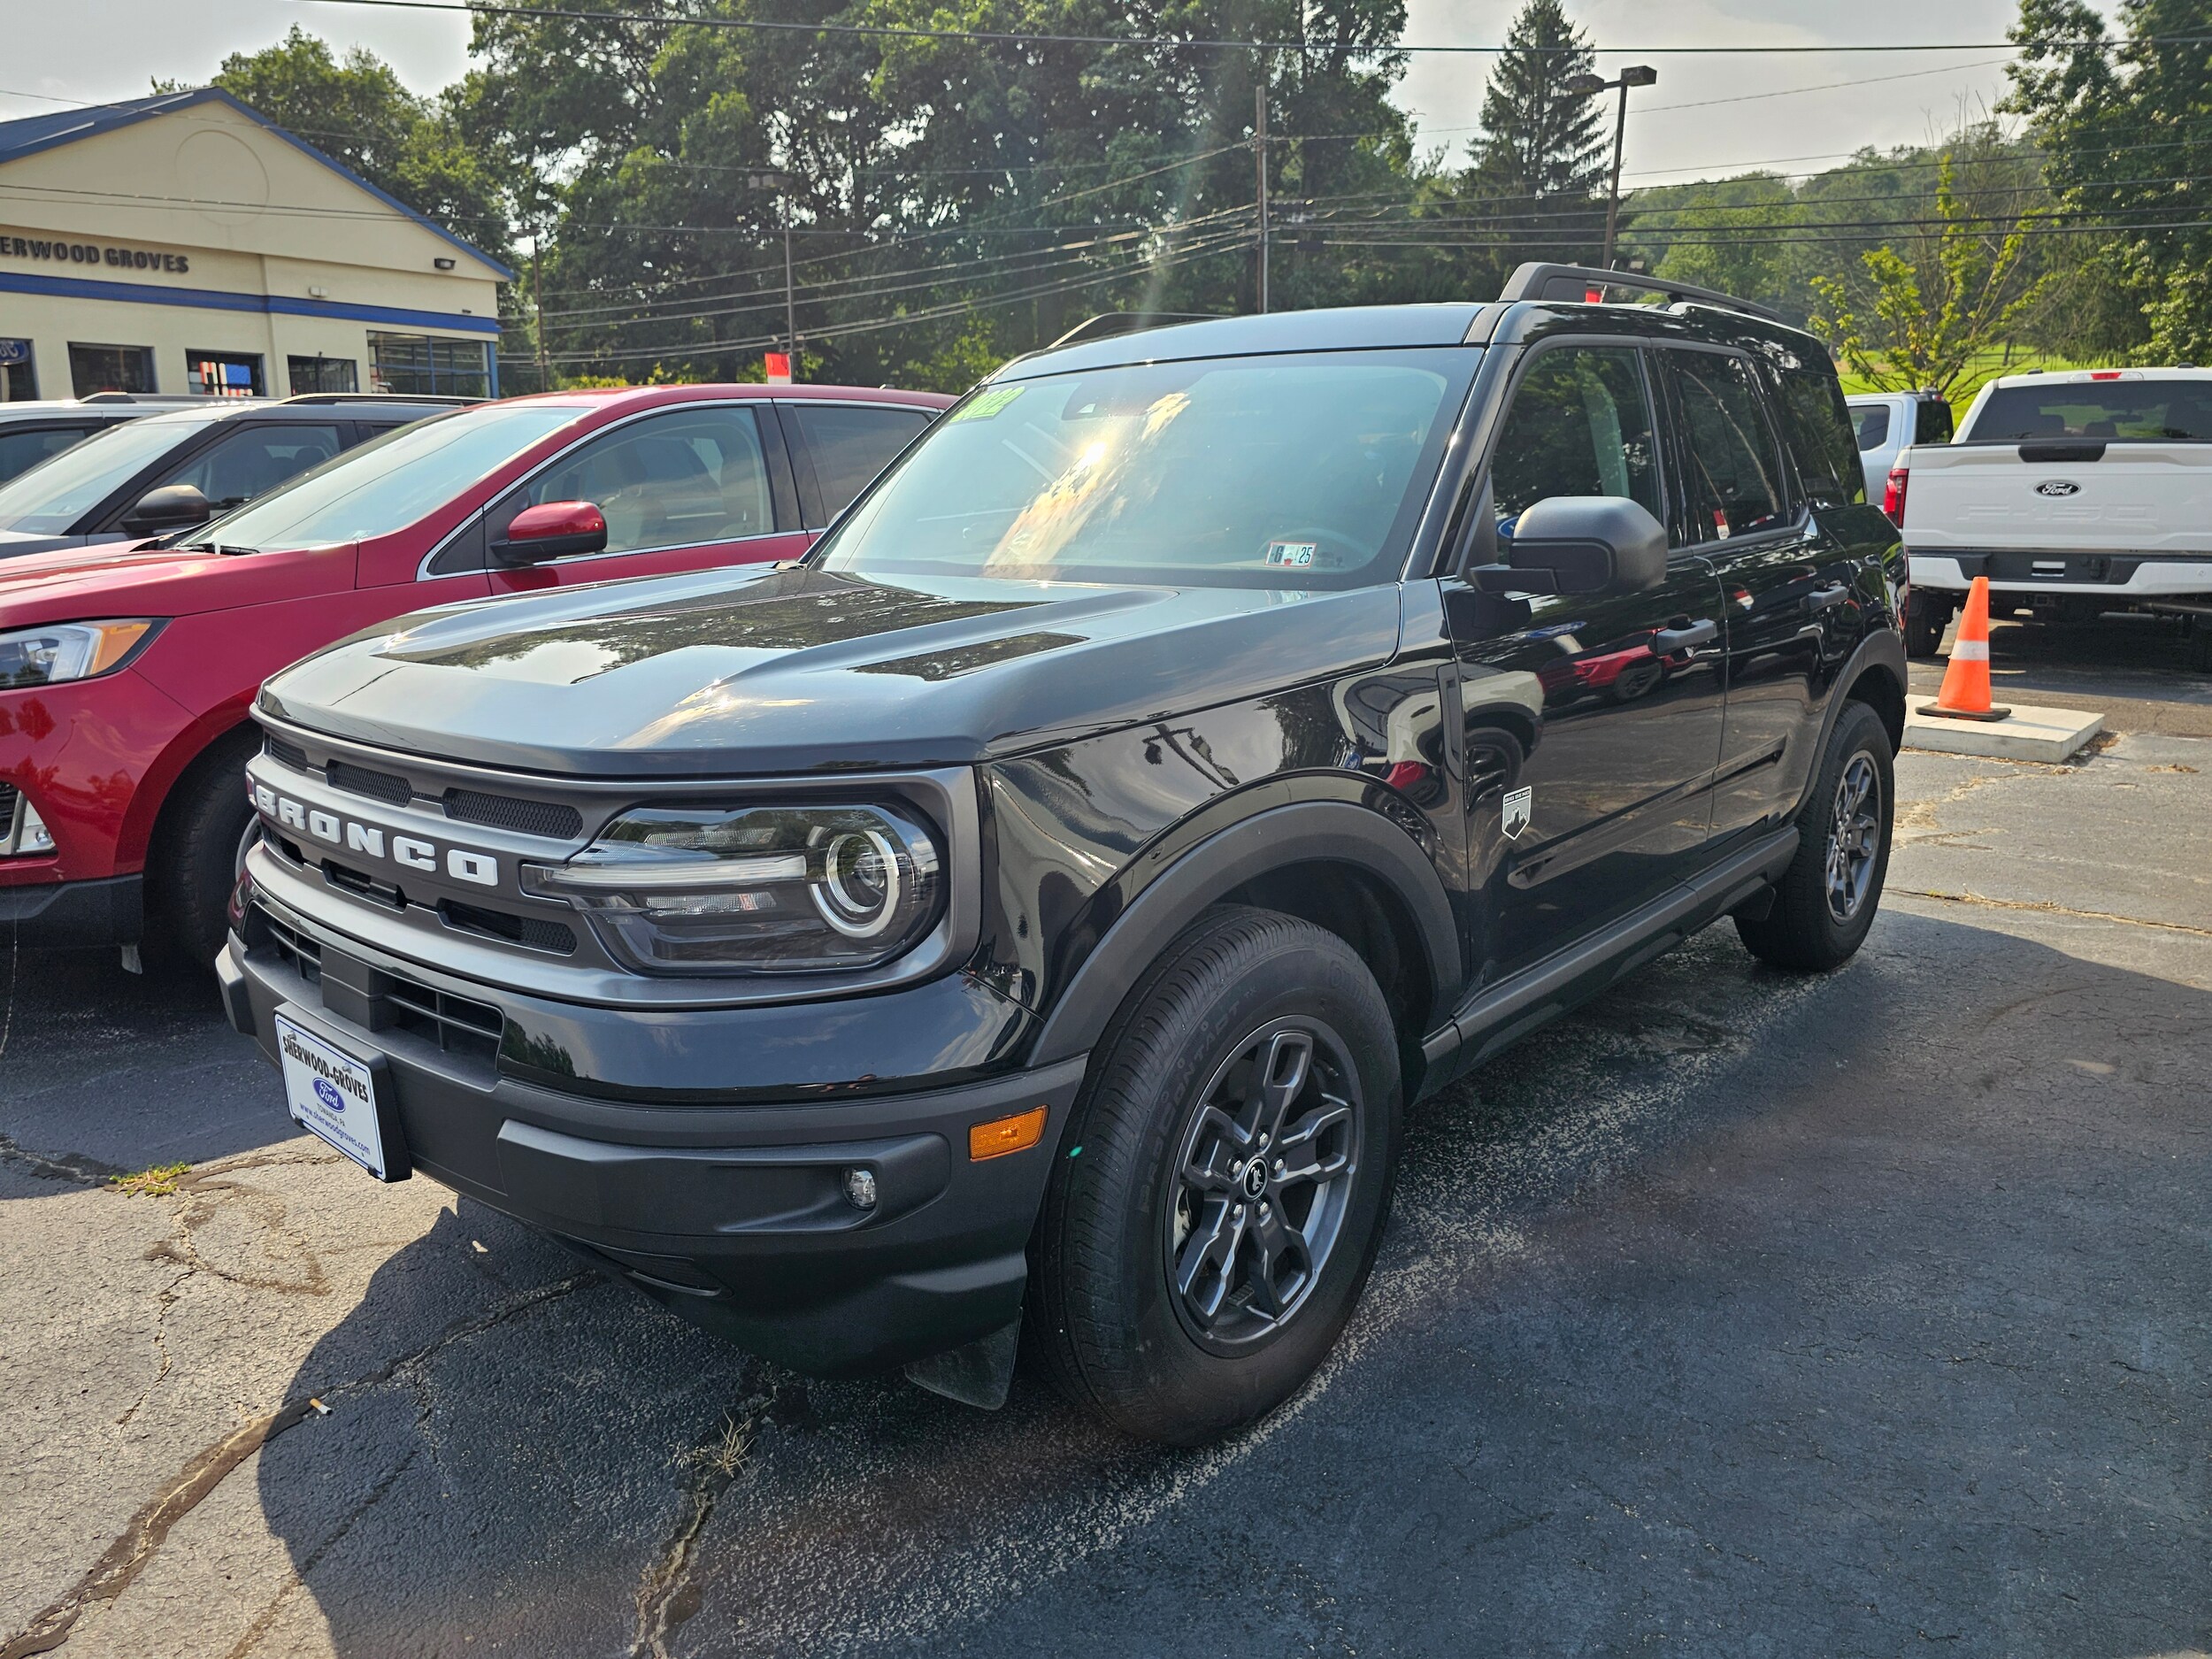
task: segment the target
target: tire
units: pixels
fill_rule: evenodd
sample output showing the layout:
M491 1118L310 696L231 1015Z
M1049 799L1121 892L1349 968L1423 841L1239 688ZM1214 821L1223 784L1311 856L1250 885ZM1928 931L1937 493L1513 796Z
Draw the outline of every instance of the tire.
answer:
M2191 668L2199 672L2212 672L2212 626L2200 618L2191 629L2188 637L2189 661Z
M1792 864L1775 887L1774 903L1763 918L1736 918L1740 937L1754 956L1779 967L1811 972L1832 971L1850 958L1863 941L1878 906L1891 846L1894 798L1892 750L1887 729L1871 706L1852 701L1839 713L1810 793L1798 818L1801 844ZM1831 870L1831 848L1840 842L1837 866ZM1839 829L1839 818L1847 805L1849 824Z
M1295 1391L1326 1357L1360 1296L1386 1221L1401 1138L1401 1079L1396 1033L1382 993L1357 955L1336 934L1274 911L1218 906L1181 935L1135 989L1099 1046L1049 1186L1033 1249L1028 1338L1048 1376L1071 1402L1124 1432L1167 1444L1195 1445L1265 1413ZM1239 1148L1269 1146L1302 1145L1309 1175L1253 1165ZM1195 1268L1187 1295L1171 1275ZM1263 1066L1279 1087L1258 1087ZM1263 1248L1273 1238L1272 1272Z
M163 808L148 869L149 944L164 961L209 968L221 948L227 930L227 908L253 818L244 783L244 766L259 744L250 731L219 740L188 767Z
M1917 659L1933 658L1939 654L1942 637L1952 614L1948 606L1932 603L1916 593L1908 602L1903 635L1908 657Z

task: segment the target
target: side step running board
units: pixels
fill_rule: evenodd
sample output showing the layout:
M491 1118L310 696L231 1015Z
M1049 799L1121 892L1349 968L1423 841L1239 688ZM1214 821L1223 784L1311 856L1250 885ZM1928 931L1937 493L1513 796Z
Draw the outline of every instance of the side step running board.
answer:
M1424 1041L1428 1067L1422 1093L1432 1093L1549 1020L1605 989L1719 918L1770 889L1796 856L1800 832L1793 826L1774 833L1555 956L1474 993L1455 1013L1450 1023Z

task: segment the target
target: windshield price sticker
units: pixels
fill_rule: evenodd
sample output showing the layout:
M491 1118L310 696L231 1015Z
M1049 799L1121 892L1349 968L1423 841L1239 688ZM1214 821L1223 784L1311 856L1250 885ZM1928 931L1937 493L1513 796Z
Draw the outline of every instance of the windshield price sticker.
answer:
M995 388L977 395L950 417L950 423L993 419L1018 399L1025 388L1018 386Z

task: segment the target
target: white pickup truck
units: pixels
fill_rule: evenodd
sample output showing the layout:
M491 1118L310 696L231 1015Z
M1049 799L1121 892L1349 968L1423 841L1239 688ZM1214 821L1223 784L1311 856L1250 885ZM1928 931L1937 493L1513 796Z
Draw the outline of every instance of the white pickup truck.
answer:
M1950 444L1916 446L1903 454L1901 534L1910 560L1906 641L1911 656L1931 657L1975 575L1990 579L1993 616L2029 610L2043 619L2088 619L2112 611L2136 611L2171 616L2189 634L2195 667L2212 670L2212 369L2128 369L2002 377L1983 388Z

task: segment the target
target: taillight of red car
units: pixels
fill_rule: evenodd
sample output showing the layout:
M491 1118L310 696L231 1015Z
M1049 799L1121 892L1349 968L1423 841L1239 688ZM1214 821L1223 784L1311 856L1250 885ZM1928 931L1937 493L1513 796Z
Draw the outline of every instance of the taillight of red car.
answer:
M1905 512L1909 479L1907 467L1900 465L1891 469L1886 480L1882 506L1885 513L1893 525L1901 528Z

